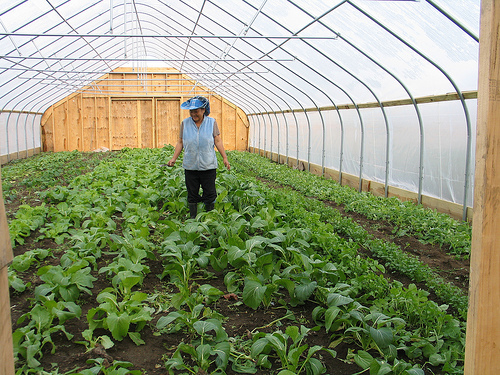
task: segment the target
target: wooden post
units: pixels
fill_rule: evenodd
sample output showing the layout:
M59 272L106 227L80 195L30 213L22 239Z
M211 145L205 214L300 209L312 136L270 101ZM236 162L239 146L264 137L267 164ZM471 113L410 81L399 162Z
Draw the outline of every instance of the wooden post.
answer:
M8 278L8 265L12 260L13 257L4 205L1 184L1 172L0 175L0 375L12 375L15 373L14 368L14 361L12 335L12 326L10 312L10 304Z
M500 2L493 0L482 0L479 57L478 107L475 182L470 283L469 303L465 357L465 375L500 375L500 215L500 170L496 164L500 161L500 39L498 31L500 27Z
M109 147L108 147L110 151L113 151L113 142L112 135L113 137L112 130L113 122L112 103L112 98L110 97L107 98L108 104L108 118L109 116L108 123L108 131Z
M142 117L141 110L142 112L141 100L137 100L136 103L136 125L137 143L136 147L139 148L144 148L143 144L142 143Z

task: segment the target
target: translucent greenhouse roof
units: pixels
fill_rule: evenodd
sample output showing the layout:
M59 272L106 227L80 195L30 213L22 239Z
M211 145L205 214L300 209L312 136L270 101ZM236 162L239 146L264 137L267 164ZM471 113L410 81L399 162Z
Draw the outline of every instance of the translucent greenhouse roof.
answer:
M377 1L373 0L122 0L0 0L0 107L2 111L43 112L52 104L118 67L131 67L142 73L147 67L174 68L196 80L199 84L228 99L248 113L255 113L405 99L428 96L477 90L480 0Z

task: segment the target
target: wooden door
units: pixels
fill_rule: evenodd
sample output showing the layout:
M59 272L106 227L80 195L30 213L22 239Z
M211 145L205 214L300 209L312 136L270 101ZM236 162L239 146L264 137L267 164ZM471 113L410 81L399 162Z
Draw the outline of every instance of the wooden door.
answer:
M110 146L111 150L118 150L125 147L134 148L154 147L154 131L152 111L152 99L112 99L111 106Z
M156 147L162 147L167 144L173 145L175 146L179 137L180 126L181 120L180 116L181 112L180 107L180 99L174 99L166 100L164 99L157 99L156 104Z

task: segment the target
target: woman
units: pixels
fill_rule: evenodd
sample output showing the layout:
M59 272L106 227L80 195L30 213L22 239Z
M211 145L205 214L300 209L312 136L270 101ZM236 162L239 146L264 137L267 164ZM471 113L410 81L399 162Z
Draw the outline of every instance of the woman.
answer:
M175 148L173 158L168 162L168 166L173 166L181 152L184 148L183 165L185 172L185 181L188 194L188 202L190 218L196 217L197 213L197 206L198 202L204 202L206 211L213 210L215 200L217 196L215 184L217 164L217 160L214 148L214 145L222 156L224 165L230 171L230 165L224 149L223 144L217 124L214 118L208 117L210 110L209 100L201 96L196 96L181 104L181 109L186 109L190 111L190 116L182 121L180 132L180 136ZM204 193L200 196L199 191L200 185Z

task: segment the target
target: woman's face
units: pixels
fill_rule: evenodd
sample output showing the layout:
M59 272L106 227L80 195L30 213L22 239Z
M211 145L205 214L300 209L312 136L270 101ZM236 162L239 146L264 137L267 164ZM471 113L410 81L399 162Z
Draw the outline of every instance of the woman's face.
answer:
M197 123L201 123L203 120L205 109L203 108L200 108L196 109L191 109L190 111L190 115L196 124Z

